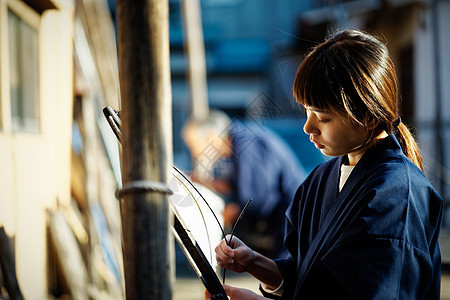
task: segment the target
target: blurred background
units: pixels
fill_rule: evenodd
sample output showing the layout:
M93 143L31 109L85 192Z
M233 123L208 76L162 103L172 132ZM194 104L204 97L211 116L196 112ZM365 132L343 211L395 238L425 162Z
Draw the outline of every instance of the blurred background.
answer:
M20 292L26 299L46 299L71 297L75 299L123 299L123 270L119 203L113 194L121 184L119 146L102 113L102 108L108 105L120 111L116 29L116 4L114 0L0 0L0 183L0 268L1 296L7 297ZM291 89L296 70L304 55L329 33L346 28L359 28L385 38L397 69L401 95L400 111L402 120L412 128L420 144L427 176L445 200L446 210L441 238L442 257L445 271L450 263L450 59L450 0L365 0L343 1L283 0L169 0L170 44L170 65L172 85L173 152L174 164L185 171L192 170L192 160L181 135L182 126L192 112L192 99L203 99L208 107L223 110L231 117L257 122L274 130L290 145L307 173L325 158L313 146L302 130L305 116L295 103ZM177 254L177 268L183 269L187 262ZM194 81L193 65L197 66L199 76Z

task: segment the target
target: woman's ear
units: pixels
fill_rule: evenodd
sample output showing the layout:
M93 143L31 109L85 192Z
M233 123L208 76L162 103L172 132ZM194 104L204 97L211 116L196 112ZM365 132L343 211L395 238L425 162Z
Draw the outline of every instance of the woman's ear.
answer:
M372 118L367 121L367 125L366 125L369 130L373 130L377 128L380 123L380 121L373 118Z
M380 125L380 121L379 120L375 118L367 112L366 111L365 120L365 125L368 130L375 130Z

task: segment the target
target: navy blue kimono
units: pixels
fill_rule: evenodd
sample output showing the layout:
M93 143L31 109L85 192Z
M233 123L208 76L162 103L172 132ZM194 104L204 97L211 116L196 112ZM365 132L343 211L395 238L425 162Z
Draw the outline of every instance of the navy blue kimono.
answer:
M404 155L396 138L391 135L369 149L355 167L340 193L338 187L340 167L345 157L335 158L318 166L299 188L293 202L286 212L287 218L285 244L290 253L289 258L276 261L283 272L284 280L284 299L440 299L440 253L438 241L443 211L443 200L418 168Z

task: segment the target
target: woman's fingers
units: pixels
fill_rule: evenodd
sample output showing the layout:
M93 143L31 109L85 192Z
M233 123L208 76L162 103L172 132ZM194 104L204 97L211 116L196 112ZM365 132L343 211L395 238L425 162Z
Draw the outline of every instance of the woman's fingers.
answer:
M234 261L233 256L234 258L234 253L233 249L226 244L225 240L222 240L219 244L215 249L216 255L216 259L220 267L224 267L229 264L233 264Z
M255 257L254 252L240 240L234 236L228 244L226 240L231 238L229 234L225 239L223 239L215 249L216 255L216 260L219 267L224 268L231 270L235 272L242 272L246 271L247 267L252 263Z

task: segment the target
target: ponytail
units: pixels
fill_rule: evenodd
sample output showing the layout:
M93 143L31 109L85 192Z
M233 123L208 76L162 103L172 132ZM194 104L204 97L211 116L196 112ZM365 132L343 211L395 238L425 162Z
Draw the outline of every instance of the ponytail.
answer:
M423 161L422 157L420 153L419 147L414 137L406 125L400 122L397 128L398 129L394 129L394 134L398 140L405 155L424 172L423 165Z

